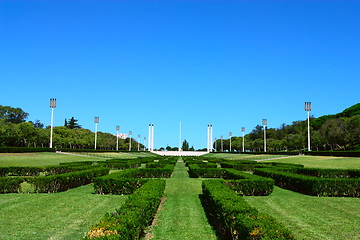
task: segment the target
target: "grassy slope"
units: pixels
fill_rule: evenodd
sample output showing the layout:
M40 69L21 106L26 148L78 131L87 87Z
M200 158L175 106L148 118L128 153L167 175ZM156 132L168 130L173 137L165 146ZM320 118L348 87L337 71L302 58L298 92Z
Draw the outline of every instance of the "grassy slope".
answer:
M11 166L44 166L57 165L62 162L83 161L98 161L105 160L104 155L108 158L134 158L138 156L146 156L151 155L151 153L147 154L147 153L103 153L96 154L98 153L91 153L91 157L84 154L84 156L78 156L55 153L41 152L43 153L0 153L0 167Z
M154 228L153 232L155 237L154 239L161 240L195 239L199 240L206 239L206 240L217 239L215 234L208 222L200 201L198 196L201 192L201 179L197 179L189 178L186 167L182 161L175 166L173 177L167 180L165 194L167 198L162 210L158 216L158 224Z
M87 185L61 193L49 194L0 194L0 239L68 239L81 239L86 231L87 232L93 224L97 223L106 212L110 212L119 207L126 198L125 196L111 195L98 195L92 194L93 190L92 185Z
M297 239L319 240L360 239L360 198L319 197L309 196L283 189L275 187L274 191L270 196L262 197L244 197L250 204L261 211L269 214L285 225L296 235Z
M352 169L360 169L360 158L337 157L319 156L295 156L297 157L293 157L281 159L270 160L268 161L275 162L282 162L291 163L302 164L306 167L317 168L331 168Z

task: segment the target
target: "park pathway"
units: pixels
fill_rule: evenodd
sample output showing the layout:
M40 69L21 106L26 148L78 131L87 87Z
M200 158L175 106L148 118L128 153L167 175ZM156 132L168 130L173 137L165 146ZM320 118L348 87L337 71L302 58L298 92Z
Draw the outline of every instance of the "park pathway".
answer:
M175 166L172 178L167 179L165 191L166 201L158 215L153 231L153 239L158 240L189 240L193 239L200 240L213 240L217 239L215 232L209 224L199 198L199 194L201 194L201 179L195 178L190 178L187 171L188 169L180 157L179 160Z

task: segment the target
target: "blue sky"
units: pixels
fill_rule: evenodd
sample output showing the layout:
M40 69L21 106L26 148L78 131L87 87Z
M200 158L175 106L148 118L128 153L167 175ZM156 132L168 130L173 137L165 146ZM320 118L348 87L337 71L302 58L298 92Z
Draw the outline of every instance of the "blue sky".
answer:
M305 119L304 102L309 100L314 104L312 113L315 117L336 113L360 101L360 1L199 1L49 1L0 1L0 104L21 108L30 114L28 121L38 119L46 125L50 124L49 98L57 98L57 107L55 111L55 126L63 125L65 118L75 117L84 128L94 130L93 117L100 116L99 131L115 133L115 125L121 125L121 132L133 131L134 135L146 136L149 122L155 123L155 148L178 145L179 121L182 121L184 137L196 148L206 147L207 123L213 123L213 137L227 136L230 131L236 136L241 135L241 127L246 127L247 134L264 118L268 119L268 126L278 128L280 124Z

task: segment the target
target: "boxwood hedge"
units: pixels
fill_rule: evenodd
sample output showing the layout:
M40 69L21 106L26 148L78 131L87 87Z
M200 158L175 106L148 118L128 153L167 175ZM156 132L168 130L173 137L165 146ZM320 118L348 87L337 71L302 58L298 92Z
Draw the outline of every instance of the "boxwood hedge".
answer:
M254 170L254 174L265 177L273 178L275 180L275 184L283 188L309 195L318 196L331 196L335 197L339 196L354 197L360 197L360 178L340 178L339 173L346 170L319 170L318 171L302 169L274 169L266 168L260 169L258 168ZM323 173L327 172L325 176L337 176L336 178L322 177L317 177L299 174L304 171L311 172L314 174L322 172ZM352 175L354 171L349 171L350 174L346 176ZM338 174L329 174L333 171ZM296 173L297 170L300 173Z
M151 222L156 213L164 193L165 185L165 180L149 180L140 188L136 190L133 194L129 196L125 203L114 213L106 215L99 223L92 227L85 237L85 239L116 239L125 240L138 239L143 231Z
M242 197L237 195L234 191L224 185L222 180L205 180L202 184L203 193L202 196L203 204L208 214L211 223L215 228L222 239L249 239L253 240L262 239L294 239L293 234L282 225L277 222L274 218L265 214L259 212L248 204Z

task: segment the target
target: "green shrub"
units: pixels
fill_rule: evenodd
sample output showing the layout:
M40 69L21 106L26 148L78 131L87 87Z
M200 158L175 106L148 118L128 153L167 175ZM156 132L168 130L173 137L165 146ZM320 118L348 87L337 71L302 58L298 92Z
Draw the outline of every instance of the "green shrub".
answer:
M265 168L263 169L255 169L254 174L262 176L271 178L275 180L275 184L283 188L309 195L318 196L331 196L335 197L339 196L356 197L360 197L360 178L330 178L316 177L298 174L298 173L291 172L287 169L275 169ZM290 171L304 171L304 169L300 170L296 169ZM334 170L334 172L342 171L344 170ZM327 172L328 170L322 171Z
M55 152L55 148L43 148L37 147L39 148L31 147L0 147L0 153L19 153L36 152Z
M143 231L150 223L156 213L162 197L163 197L165 186L165 180L150 180L128 197L128 198L124 204L112 214L107 214L99 223L92 227L85 237L87 239L117 239L126 240L139 239L140 235Z
M93 180L93 178L105 175L109 173L109 168L97 168L88 170L78 171L55 175L52 175L43 177L39 177L27 178L27 181L34 186L35 192L42 193L53 193L58 192L65 191L69 189L88 184Z
M258 239L294 239L294 237L289 230L280 224L272 217L262 213L260 213L254 208L249 205L243 198L239 196L232 190L224 185L222 180L207 180L202 183L203 192L202 197L204 206L208 213L211 222L223 239L249 239L253 240Z
M20 184L24 182L24 177L0 177L0 193L19 193L21 188Z

